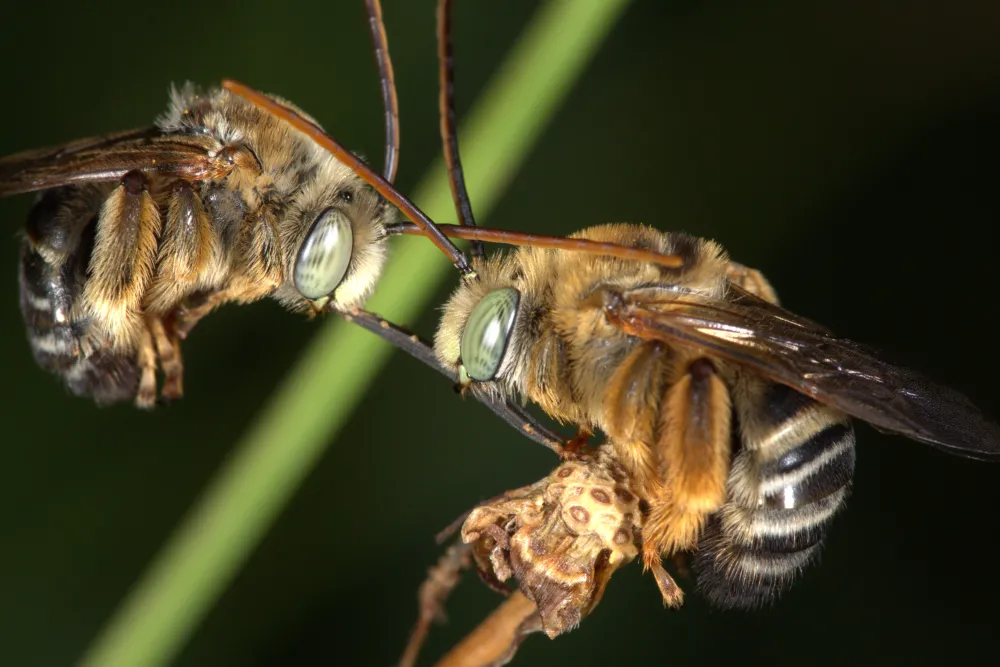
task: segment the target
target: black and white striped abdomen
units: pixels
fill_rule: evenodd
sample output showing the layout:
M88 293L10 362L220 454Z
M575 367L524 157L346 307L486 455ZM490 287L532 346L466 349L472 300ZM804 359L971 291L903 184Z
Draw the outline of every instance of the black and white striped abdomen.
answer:
M132 399L138 383L138 370L133 358L112 354L88 343L89 319L80 312L78 301L83 292L93 243L96 216L106 195L102 188L94 186L68 186L44 192L29 215L26 231L27 237L22 248L19 271L20 306L32 352L40 366L61 376L70 390L76 395L92 397L98 404Z
M728 485L728 500L722 509L712 518L700 542L695 567L700 591L716 606L744 608L759 606L775 599L815 557L826 529L847 498L854 468L854 429L845 415L781 385L767 384L755 380L751 391L733 391L738 426L736 452Z

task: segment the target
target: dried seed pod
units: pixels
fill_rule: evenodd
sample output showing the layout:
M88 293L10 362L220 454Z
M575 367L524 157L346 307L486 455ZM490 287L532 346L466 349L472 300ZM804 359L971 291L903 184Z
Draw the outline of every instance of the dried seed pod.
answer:
M643 518L639 506L640 500L623 468L614 457L610 447L602 446L587 456L565 462L541 481L506 494L473 510L462 527L462 540L473 545L473 552L480 574L488 584L504 590L502 582L514 576L522 593L537 605L544 632L551 638L574 628L599 603L610 575L622 565L631 562L638 553Z

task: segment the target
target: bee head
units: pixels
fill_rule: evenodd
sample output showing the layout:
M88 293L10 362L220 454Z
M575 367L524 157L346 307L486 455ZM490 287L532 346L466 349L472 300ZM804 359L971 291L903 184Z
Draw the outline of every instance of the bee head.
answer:
M386 242L385 225L395 219L395 209L387 204L379 195L344 165L330 158L318 168L316 176L300 188L281 226L282 247L285 254L285 280L275 295L289 306L317 311L327 307L342 311L361 306L373 290L386 259Z

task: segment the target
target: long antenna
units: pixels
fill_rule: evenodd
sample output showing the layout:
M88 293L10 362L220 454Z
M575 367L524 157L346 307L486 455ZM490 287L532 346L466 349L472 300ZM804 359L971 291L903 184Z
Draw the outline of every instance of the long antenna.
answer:
M432 220L383 178L366 165L359 158L342 146L331 136L293 110L249 87L233 80L224 80L222 84L223 88L266 110L291 125L311 138L351 169L361 178L417 225L421 230L440 250L446 254L463 276L471 277L475 273L464 254L439 231Z
M548 236L522 232L457 226L448 226L448 235L409 199L319 127L296 112L248 86L232 80L223 80L224 88L273 114L307 135L336 157L415 223L415 228L405 224L390 225L388 232L394 234L423 234L445 253L464 277L475 277L475 272L466 258L447 237L463 238L515 245L524 245L581 252L651 262L675 269L683 267L683 258L676 255L667 255L639 248L575 238Z
M518 246L530 246L544 248L565 250L612 257L627 260L653 263L672 269L684 268L684 260L682 256L674 254L665 254L643 248L581 238L553 236L491 228L477 227L473 228L450 224L438 224L437 228L447 237ZM405 223L396 223L386 226L386 234L391 235L419 235L423 233L416 225Z
M380 85L384 109L386 141L383 174L386 181L393 183L395 178L399 160L399 145L400 139L398 101L392 64L390 56L380 0L365 0L375 55L379 71Z
M459 223L464 226L475 227L476 223L466 185L460 156L454 97L454 63L451 30L451 0L439 0L437 11L437 28L439 75L439 105L440 131L449 183ZM470 243L470 250L474 258L481 260L484 256L483 243L477 240Z

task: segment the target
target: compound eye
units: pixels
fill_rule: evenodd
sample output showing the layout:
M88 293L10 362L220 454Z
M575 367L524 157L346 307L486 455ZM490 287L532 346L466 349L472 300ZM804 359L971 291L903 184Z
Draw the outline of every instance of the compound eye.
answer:
M475 307L470 315L460 340L460 350L462 362L469 377L476 381L489 381L494 378L504 358L516 317L520 295L515 288L506 288L489 292Z
M353 248L353 236L350 221L342 211L332 208L324 211L317 218L298 252L294 268L294 285L301 295L307 299L314 300L330 295L342 281L347 271Z

